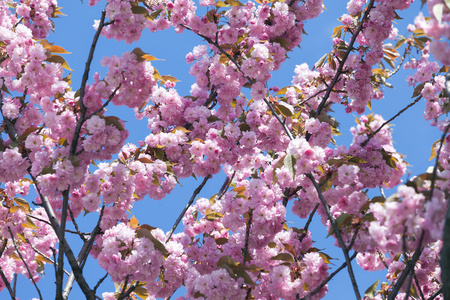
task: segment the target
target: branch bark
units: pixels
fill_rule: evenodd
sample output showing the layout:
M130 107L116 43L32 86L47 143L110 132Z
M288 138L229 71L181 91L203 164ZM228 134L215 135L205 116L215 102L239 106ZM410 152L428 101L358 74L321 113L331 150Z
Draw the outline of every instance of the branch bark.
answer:
M342 238L340 230L337 225L337 224L330 211L327 203L322 193L318 184L312 174L309 173L305 175L310 179L314 186L318 194L320 200L324 208L328 218L335 233L336 238L343 252L347 266L348 271L352 284L355 295L358 300L362 299L361 298L356 281L350 259L347 247L344 242Z

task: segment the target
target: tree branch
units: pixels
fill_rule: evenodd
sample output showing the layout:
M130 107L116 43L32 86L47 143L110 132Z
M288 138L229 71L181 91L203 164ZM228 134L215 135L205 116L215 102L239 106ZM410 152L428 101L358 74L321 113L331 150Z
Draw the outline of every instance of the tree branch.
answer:
M15 292L11 287L11 286L4 273L0 264L0 275L4 283L7 288L9 293L12 300L15 300ZM3 239L2 245L0 249L0 257L2 256L7 244L7 238Z
M245 244L243 250L242 248L243 256L243 265L245 265L248 252L248 247L250 231L251 227L252 219L252 214L253 210L251 208L248 213L249 217L248 221L246 225Z
M418 259L423 250L422 245L422 243L424 235L424 231L422 231L418 246L412 258L406 263L406 267L405 268L398 279L389 295L388 300L394 300L407 277L409 273L413 270Z
M370 0L369 4L368 4L365 12L356 31L354 32L346 52L345 52L344 56L340 62L339 61L339 66L334 77L329 86L324 97L319 105L314 117L317 118L320 114L324 107L335 85L338 81L342 73L343 68L348 57L353 49L353 46L356 41L357 37L364 27L364 21L367 19L371 9L372 9L374 4L374 0Z
M131 285L129 289L118 298L118 300L123 300L127 297L136 289L139 284L139 281L136 281L135 283Z
M312 296L318 292L319 292L322 287L326 285L329 281L343 269L347 266L347 262L344 262L342 265L331 274L317 287L307 296L301 299L304 300L309 300L311 296ZM348 259L351 261L356 257L357 253L356 252Z
M313 217L319 206L319 204L316 204L314 208L310 214L306 223L303 229L304 231L300 237L299 239L301 243L302 242L307 233L309 226L311 223L313 219Z
M347 248L342 238L340 230L337 225L335 220L331 214L327 203L322 193L318 184L312 174L309 173L305 175L310 179L314 186L318 194L320 200L324 208L328 218L335 233L336 238L343 252L346 261L348 266L348 271L352 284L357 300L360 300L361 298L351 264Z
M9 226L8 227L8 232L9 232L15 249L23 263L27 270L28 274L36 289L39 295L39 299L43 300L42 295L35 281L27 263L25 261L21 253L16 244L14 236Z
M207 175L204 179L202 183L194 190L194 192L189 201L179 216L172 228L167 238L166 239L166 243L169 241L173 233L181 220L188 209L192 204L195 199L195 198L200 192L206 183L211 177L211 175Z
M404 108L398 112L398 113L388 120L386 121L372 133L371 133L363 143L361 143L361 147L364 147L370 140L372 138L386 125L388 124L399 116L405 111L411 107L419 101L422 97L423 96L420 96L417 98L412 102Z
M90 237L86 240L85 241L82 248L79 253L76 261L77 261L78 265L82 268L83 263L85 262L94 242L97 235L101 232L100 223L102 219L105 206L103 204L97 224L93 231L91 232ZM73 271L72 271L67 281L62 294L64 300L67 300L71 291L75 277L75 275ZM95 289L94 287L94 295L95 293L96 287Z

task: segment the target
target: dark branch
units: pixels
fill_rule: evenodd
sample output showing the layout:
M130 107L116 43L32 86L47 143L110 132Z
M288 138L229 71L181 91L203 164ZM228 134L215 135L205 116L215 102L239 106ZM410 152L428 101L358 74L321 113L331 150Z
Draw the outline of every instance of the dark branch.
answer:
M348 266L347 268L357 300L360 300L361 298L351 264L347 248L345 244L341 235L340 229L338 228L337 224L330 211L327 203L322 193L318 184L312 174L309 173L305 175L310 179L314 186L317 192L322 204L323 205L328 218L334 231L336 237L343 253Z
M42 295L35 281L27 263L25 261L19 249L16 244L14 236L9 226L8 227L8 231L10 234L11 238L13 242L14 247L19 256L27 270L28 274L38 293L41 300L43 300Z
M186 206L181 213L173 226L166 240L166 242L168 242L179 223L188 209L192 204L195 199L195 198L200 192L208 180L209 179L211 178L211 175L207 175L204 179L202 183L196 188L194 192Z

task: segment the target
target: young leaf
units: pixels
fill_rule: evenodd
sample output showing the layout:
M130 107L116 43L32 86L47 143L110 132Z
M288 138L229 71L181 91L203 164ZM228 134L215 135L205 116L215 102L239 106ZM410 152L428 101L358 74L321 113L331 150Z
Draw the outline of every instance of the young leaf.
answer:
M70 68L68 64L64 58L58 55L51 55L50 58L48 58L44 61L57 63L61 64L62 67L70 71L72 71L74 70Z
M292 175L294 178L295 174L295 169L296 159L295 155L291 154L287 154L284 159L284 165L289 171Z
M373 284L365 291L364 296L370 298L368 299L373 299L375 296L376 289L379 283L379 279Z

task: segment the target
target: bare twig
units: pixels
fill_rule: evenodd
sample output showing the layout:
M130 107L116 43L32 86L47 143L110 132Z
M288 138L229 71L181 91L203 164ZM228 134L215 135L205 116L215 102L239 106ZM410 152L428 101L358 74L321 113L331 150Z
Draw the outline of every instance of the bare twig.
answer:
M264 101L267 105L271 111L272 113L278 121L282 126L286 134L289 138L291 140L293 140L293 138L289 130L279 116L275 111L271 103L265 98L264 97Z
M116 94L120 88L122 84L121 82L118 86L112 93L101 107L96 111L87 117L85 118L87 119L91 118L94 115L100 112L111 102L113 98Z
M77 258L77 262L81 269L84 267L84 264L91 249L97 235L101 232L100 223L102 219L105 206L103 204L97 224L93 231L91 233L89 237L84 243L82 248L79 253ZM65 286L62 294L64 300L67 300L75 279L75 275L73 271L69 276ZM95 288L94 293L95 295Z
M26 239L26 241L31 247L34 251L43 257L47 260L51 262L51 264L55 264L55 261L43 253L39 250L26 238L25 241ZM68 271L64 270L64 272L66 275L70 275L70 273Z
M422 243L424 235L424 231L422 231L422 233L420 237L419 243L413 256L406 264L405 268L402 272L389 295L388 300L394 300L398 293L400 289L410 272L412 272L419 257L423 250Z
M99 280L95 286L94 288L94 292L96 292L96 291L103 281L107 278L109 274L107 272L103 277L99 279Z
M70 153L71 156L75 155L79 137L80 135L81 128L85 120L86 111L86 107L83 101L84 100L86 84L89 77L89 73L95 50L101 31L105 24L106 11L103 9L100 21L91 46L87 61L86 60L85 68L80 88L79 104L80 106L80 117L77 122L73 139L71 144Z
M27 270L28 274L36 289L39 295L39 299L43 300L42 295L36 283L30 270L28 265L24 259L19 249L16 244L14 236L9 226L8 225L8 230L10 234L11 238L13 242L14 247L19 256Z
M400 63L398 65L393 71L389 73L387 77L390 77L394 75L400 70L401 66L402 66L407 54L408 54L410 50L410 46L408 45L405 49L403 55L401 57Z
M91 300L95 300L95 295L87 283L84 277L81 269L69 245L65 242L64 252L74 274L78 284L83 292L87 299ZM58 220L49 201L47 197L43 196L39 187L36 179L33 175L29 169L28 173L30 177L33 181L37 192L41 201L41 205L45 210L50 222L52 227L56 234L59 240L61 237L60 233L61 229ZM62 299L62 294L56 295L57 299ZM54 266L56 267L56 263Z
M409 299L410 291L411 293L411 288L412 280L414 276L414 269L412 269L411 273L410 273L408 282L407 283L406 291L405 295L404 300L408 300Z
M15 293L12 289L10 284L7 279L0 265L0 276L5 285L8 290L9 293L12 300L15 300Z
M301 243L302 242L306 235L308 231L309 226L313 219L313 217L319 206L319 204L316 204L314 208L310 214L306 223L303 229L304 231L300 237L299 239Z
M101 32L105 24L106 11L103 9L98 27L93 39L87 61L86 61L84 73L82 79L80 90L79 104L80 108L80 117L78 118L70 149L70 156L75 156L79 138L80 136L81 128L86 119L86 113L87 109L84 103L85 90L94 53ZM56 294L57 298L63 298L63 290L62 269L64 261L63 251L66 247L65 234L65 229L67 217L69 194L69 188L63 192L63 200L61 216L61 221L59 233L60 237L59 238L60 243L59 250L60 250L58 260L58 269L56 281L57 283L57 290ZM95 297L93 291L89 289L89 292L86 290L92 297ZM81 269L78 270L82 273ZM76 264L76 261L72 262Z
M371 133L363 143L361 143L361 147L364 147L370 140L372 138L385 126L391 122L399 116L405 111L411 107L419 101L422 97L423 96L420 96L417 98L412 102L404 108L398 112L398 113L388 120L386 121L372 133Z
M442 240L443 240L443 245L440 254L440 261L442 284L442 291L444 295L444 299L450 299L450 204L447 208L447 212L445 217L445 221ZM435 182L437 175L438 166L439 162L439 157L444 143L445 137L450 127L450 123L448 124L441 138L440 142L440 146L437 153L431 181L430 200L431 200L433 195Z
M79 229L78 225L76 221L73 213L69 205L68 209L71 219L76 231L76 235L77 233L83 241L86 241L86 239ZM70 232L67 230L66 228L66 232Z
M118 300L123 300L127 297L136 289L139 284L139 281L136 281L135 283L131 285L129 289L118 298Z
M353 46L356 41L358 34L363 30L365 21L368 17L371 10L374 4L374 0L371 0L367 6L364 14L360 21L360 24L355 32L354 32L346 52L340 62L337 70L335 75L328 88L324 97L319 105L314 117L318 117L325 106L326 102L328 99L335 85L338 81L341 75L346 61L349 56L351 51L353 50Z
M425 298L421 288L417 277L415 273L413 274L414 276L414 280L416 287L416 288L419 292L419 294L422 300L425 300Z
M200 192L206 183L211 177L211 175L207 175L204 179L203 181L195 190L189 201L179 216L168 235L167 239L166 237L166 242L168 242L179 223L188 209L192 204L195 198Z
M234 171L231 177L232 178L227 177L218 194L217 199L218 200L220 200L226 192L228 189L233 180L236 173L236 171Z
M429 300L433 300L443 292L443 286L442 286L429 298L427 299Z
M248 213L249 217L248 221L246 225L246 229L245 240L244 248L242 249L243 255L243 265L245 265L248 252L248 247L250 231L252 223L252 215L253 211L251 208Z
M344 262L342 265L331 274L317 287L307 296L303 298L302 299L302 300L306 300L310 298L309 297L315 294L320 291L320 289L324 286L336 275L343 269L347 266L347 262ZM357 253L356 252L348 259L351 261L356 257Z
M9 293L12 300L15 300L15 290L12 289L10 284L5 275L0 264L0 275L4 283L7 288ZM3 239L2 245L0 249L0 257L2 256L7 244L7 239Z
M321 202L324 207L325 211L333 229L336 237L343 253L348 266L347 268L357 300L360 300L361 298L351 264L347 248L342 238L340 230L337 225L335 220L331 214L330 210L317 182L311 173L305 175L310 179L314 186L318 194L319 198Z

